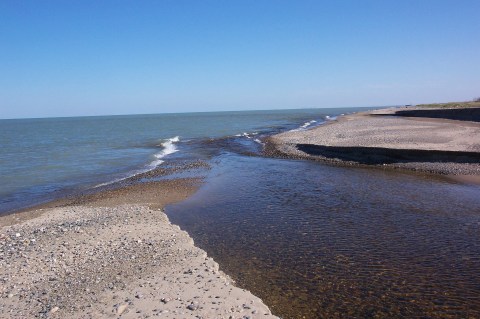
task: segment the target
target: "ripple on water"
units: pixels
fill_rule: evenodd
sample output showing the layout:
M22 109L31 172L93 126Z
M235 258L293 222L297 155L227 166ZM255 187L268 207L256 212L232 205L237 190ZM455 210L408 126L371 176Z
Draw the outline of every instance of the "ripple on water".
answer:
M207 250L237 282L262 298L277 314L287 318L343 318L355 317L390 318L402 317L417 318L432 317L439 318L480 317L480 188L450 183L426 176L394 173L370 169L349 169L302 161L292 161L228 155L212 170L210 180L195 196L184 202L168 207L167 212L172 221L188 231L199 246Z

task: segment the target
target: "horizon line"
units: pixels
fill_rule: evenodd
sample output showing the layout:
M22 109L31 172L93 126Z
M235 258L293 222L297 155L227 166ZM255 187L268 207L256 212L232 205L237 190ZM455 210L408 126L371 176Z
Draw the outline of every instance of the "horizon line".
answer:
M318 109L326 109L349 108L382 108L404 106L404 104L397 105L389 105L355 106L348 106L326 107L310 107L290 108L268 109L254 109L232 110L205 111L196 111L174 112L146 113L113 114L86 115L78 115L56 116L30 117L6 118L0 118L0 120L26 120L45 119L68 118L95 117L129 116L144 115L156 115L179 114L184 114L207 113L226 113L241 112L270 111L295 110Z

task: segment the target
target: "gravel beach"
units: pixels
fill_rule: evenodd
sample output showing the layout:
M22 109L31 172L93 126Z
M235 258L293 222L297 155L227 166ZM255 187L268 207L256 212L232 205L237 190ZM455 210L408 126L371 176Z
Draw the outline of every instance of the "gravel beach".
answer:
M115 190L106 191L73 200L57 202L16 214L0 217L0 318L217 318L275 318L261 300L249 292L234 286L232 280L219 269L219 265L202 250L196 247L188 234L171 224L161 208L167 204L182 200L195 191L199 181L194 179L177 179L132 185Z
M480 109L472 109L462 112L458 109L423 109L422 108L392 108L347 115L309 130L299 131L291 131L272 136L266 140L266 154L272 156L311 159L342 165L376 166L385 168L402 169L448 175L459 175L476 176L480 175L480 124L478 120Z

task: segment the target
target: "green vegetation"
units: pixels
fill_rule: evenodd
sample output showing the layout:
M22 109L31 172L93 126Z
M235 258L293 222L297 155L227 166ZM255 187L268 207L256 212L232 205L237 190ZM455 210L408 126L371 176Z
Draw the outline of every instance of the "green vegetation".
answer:
M465 108L480 107L480 98L476 98L474 101L458 102L439 103L425 104L421 104L415 106L422 107L443 108Z

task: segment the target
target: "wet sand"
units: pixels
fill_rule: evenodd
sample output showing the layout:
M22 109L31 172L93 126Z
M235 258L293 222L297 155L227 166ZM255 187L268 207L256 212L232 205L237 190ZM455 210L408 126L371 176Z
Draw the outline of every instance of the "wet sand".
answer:
M306 131L286 132L267 138L266 155L285 157L313 159L340 165L375 166L386 168L403 169L449 175L480 175L480 125L477 121L480 113L480 108L469 109L464 112L460 109L451 109L391 108L343 116L339 119Z
M245 290L235 287L231 279L219 269L219 265L202 250L196 247L188 234L170 223L162 208L167 204L181 201L195 192L201 179L186 178L127 185L123 187L54 202L22 212L0 217L0 318L7 318L148 318L152 317L173 318L275 318L261 300Z

